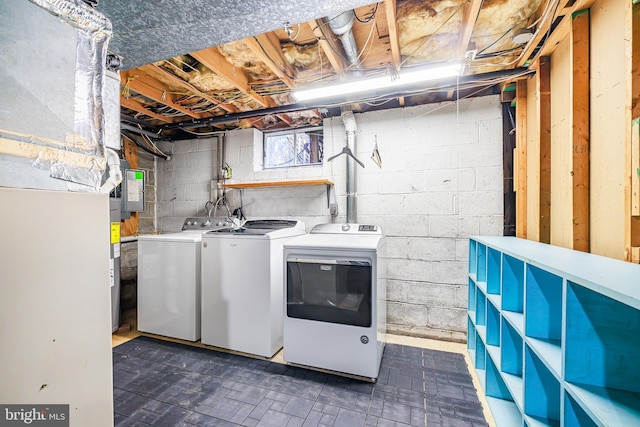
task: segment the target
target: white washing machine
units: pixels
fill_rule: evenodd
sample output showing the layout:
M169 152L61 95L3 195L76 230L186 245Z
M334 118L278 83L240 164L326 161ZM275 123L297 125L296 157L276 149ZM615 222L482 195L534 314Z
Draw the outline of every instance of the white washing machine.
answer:
M382 264L378 254L384 242L382 230L379 226L360 224L322 224L314 227L309 234L291 240L284 245L284 266L286 289L286 309L284 321L284 360L290 363L325 369L374 379L378 377L381 359L385 344L386 322L386 267Z
M138 239L138 268L137 329L141 331L191 341L200 340L200 285L201 263L200 246L203 233L208 230L231 227L231 223L224 218L197 217L185 219L182 232L153 235L141 235Z
M269 358L273 356L282 346L283 298L284 289L282 268L284 243L294 237L305 233L304 223L297 221L265 219L247 221L243 227L232 230L208 232L202 236L202 343L214 346Z

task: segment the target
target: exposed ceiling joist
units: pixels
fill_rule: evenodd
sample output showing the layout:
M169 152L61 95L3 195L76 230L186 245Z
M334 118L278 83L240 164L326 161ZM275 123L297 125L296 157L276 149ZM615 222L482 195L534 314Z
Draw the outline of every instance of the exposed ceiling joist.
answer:
M277 76L290 88L294 88L295 84L292 78L294 72L291 66L285 58L278 39L271 33L265 33L256 36L243 39L243 41L247 46L259 59L263 61L272 72Z
M326 24L323 19L318 19L309 24L314 34L317 38L319 44L332 66L336 73L342 77L346 76L345 68L343 59L335 53L336 48L331 40L326 37L322 29Z
M174 101L170 90L162 83L158 80L148 75L137 72L134 70L124 71L121 75L121 82L124 87L146 97L191 117L196 118L203 118L202 114L193 112Z
M396 0L384 0L385 12L386 12L388 29L389 39L391 48L392 60L393 65L398 69L400 68L401 58L400 48L398 40L397 28L396 21Z
M150 64L138 68L152 75L158 75L176 85L216 105L227 112L237 112L237 109L232 105L223 103L218 99L211 96L199 90L189 83L174 74L163 69L154 64Z
M463 58L469 46L468 46L472 36L474 27L477 20L484 0L468 0L463 10L462 25L460 31L458 40L457 55L458 58Z
M210 48L191 53L191 56L226 80L255 101L263 107L269 107L269 101L251 89L248 80L243 71L232 64L218 51L216 47Z
M149 110L143 106L138 102L134 100L129 98L121 97L121 106L132 110L145 115L156 119L166 123L174 123L172 118L155 113Z

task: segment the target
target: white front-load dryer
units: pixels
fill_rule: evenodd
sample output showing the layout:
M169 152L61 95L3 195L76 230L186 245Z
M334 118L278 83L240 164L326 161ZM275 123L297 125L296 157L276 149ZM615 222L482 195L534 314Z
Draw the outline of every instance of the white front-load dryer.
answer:
M379 255L384 241L381 228L375 225L357 224L322 224L313 228L309 234L288 241L284 247L284 271L286 283L283 357L286 362L377 379L385 343L386 325L386 269Z

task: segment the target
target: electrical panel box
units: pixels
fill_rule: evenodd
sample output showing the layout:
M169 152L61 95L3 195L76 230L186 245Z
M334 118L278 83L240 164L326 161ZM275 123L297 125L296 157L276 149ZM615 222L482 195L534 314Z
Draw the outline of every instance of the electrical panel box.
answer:
M123 212L137 212L144 211L145 195L144 196L145 180L145 172L140 170L125 169L123 175L121 194Z

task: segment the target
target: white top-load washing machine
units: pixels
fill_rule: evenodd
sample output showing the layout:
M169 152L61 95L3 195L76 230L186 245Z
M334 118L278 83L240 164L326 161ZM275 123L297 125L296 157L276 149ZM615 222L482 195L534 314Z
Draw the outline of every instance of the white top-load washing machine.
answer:
M200 244L204 231L229 227L233 224L225 218L196 217L186 219L183 225L182 232L152 235L139 235L138 240L138 266L137 329L141 331L191 341L200 340L200 281L201 267Z
M382 265L379 253L384 241L381 228L375 225L355 224L322 224L314 227L309 234L291 240L284 245L285 296L286 308L284 323L284 358L286 362L377 379L385 343L386 323L386 268Z
M282 346L283 298L284 287L282 265L284 243L294 237L305 233L305 226L301 221L289 220L266 219L247 221L241 228L204 233L202 241L202 343L226 349L267 357L272 357Z

